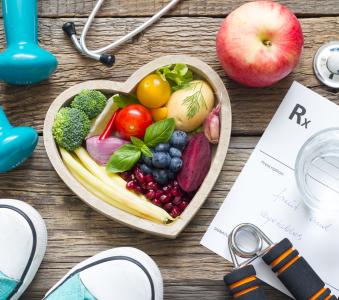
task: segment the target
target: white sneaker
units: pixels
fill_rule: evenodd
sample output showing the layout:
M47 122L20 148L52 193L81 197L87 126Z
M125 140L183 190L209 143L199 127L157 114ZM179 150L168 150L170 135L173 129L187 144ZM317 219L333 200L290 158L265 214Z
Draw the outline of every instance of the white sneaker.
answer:
M161 274L155 262L146 254L138 249L126 247L121 247L102 252L84 261L76 266L47 293L45 299L50 300L124 300L163 300L163 283Z
M0 199L0 300L15 300L19 298L31 282L35 275L40 265L45 253L47 242L47 233L45 224L39 213L31 206L21 201L9 199Z

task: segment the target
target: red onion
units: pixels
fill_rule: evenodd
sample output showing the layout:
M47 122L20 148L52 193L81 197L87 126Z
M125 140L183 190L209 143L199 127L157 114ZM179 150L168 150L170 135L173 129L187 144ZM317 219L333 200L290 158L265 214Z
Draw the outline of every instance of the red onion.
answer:
M93 159L98 163L102 165L105 165L109 160L114 151L115 151L123 145L129 143L129 142L120 138L116 137L109 137L103 140L99 140L99 136L93 136L95 137L88 138L86 141L86 147L88 152Z

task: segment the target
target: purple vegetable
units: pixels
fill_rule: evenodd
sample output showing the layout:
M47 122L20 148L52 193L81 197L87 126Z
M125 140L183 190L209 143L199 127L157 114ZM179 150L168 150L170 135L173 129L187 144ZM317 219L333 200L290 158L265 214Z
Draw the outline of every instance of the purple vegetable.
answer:
M205 135L211 144L218 144L219 140L220 132L220 112L221 108L219 103L212 111L205 120L204 123L204 131Z
M211 146L208 140L203 133L198 133L192 137L187 146L183 154L183 165L181 170L178 175L177 179L180 186L184 191L189 192L193 192L197 190L200 186L204 180L210 168L212 157Z
M129 142L120 138L116 137L109 137L103 140L99 140L99 136L93 136L95 137L88 138L86 141L86 147L88 152L93 159L98 163L102 165L105 165L109 160L114 151L115 151L123 145L129 143Z

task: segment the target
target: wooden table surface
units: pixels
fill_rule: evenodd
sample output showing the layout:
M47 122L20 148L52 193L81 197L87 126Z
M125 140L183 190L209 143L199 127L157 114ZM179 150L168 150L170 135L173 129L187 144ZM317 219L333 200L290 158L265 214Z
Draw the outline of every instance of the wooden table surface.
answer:
M281 1L294 11L300 19L305 37L304 50L300 64L292 74L274 86L263 89L247 89L231 81L224 74L217 60L215 52L215 34L224 17L245 0L185 0L167 16L146 32L129 42L118 50L116 65L110 69L93 60L81 57L60 29L65 21L74 21L80 30L96 0L39 0L40 44L55 54L59 61L59 69L49 80L34 86L19 87L0 84L0 105L4 106L9 118L14 125L34 126L40 132L40 142L32 158L21 167L10 173L0 175L0 198L15 198L25 200L39 210L47 223L49 240L46 256L35 279L22 299L30 300L41 299L47 290L74 265L100 251L119 246L134 246L146 251L158 263L163 275L165 284L165 299L225 299L225 292L222 280L223 275L232 269L232 265L198 244L224 199L293 80L298 81L337 103L337 93L319 83L313 74L312 61L314 53L322 43L338 39L339 17L339 0L289 0ZM59 178L47 158L42 141L42 132L44 117L50 104L57 95L67 88L82 81L94 79L107 79L123 81L142 65L159 56L179 53L195 56L209 64L220 74L230 94L233 113L233 125L231 145L219 179L205 204L190 224L176 240L166 240L132 230L116 223L95 212L74 195ZM169 0L135 0L121 1L107 0L89 35L89 44L94 47L103 46L132 29L163 6ZM289 298L267 286L268 298L281 300ZM4 49L5 38L1 28L0 44Z

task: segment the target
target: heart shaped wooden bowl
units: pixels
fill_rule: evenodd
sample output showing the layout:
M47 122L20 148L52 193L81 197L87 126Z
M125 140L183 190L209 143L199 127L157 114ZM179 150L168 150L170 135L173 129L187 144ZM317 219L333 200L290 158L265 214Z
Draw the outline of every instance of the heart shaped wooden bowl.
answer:
M194 216L207 198L221 171L226 155L228 149L231 131L231 108L228 94L222 81L216 72L203 62L195 58L180 55L178 56L166 56L155 60L145 65L137 71L125 82L118 82L103 80L88 81L74 86L68 89L58 96L51 105L47 113L43 131L45 147L49 158L54 168L65 183L73 192L94 209L110 218L133 228L146 232L168 238L176 238ZM203 183L188 206L181 215L180 217L170 224L159 224L137 217L112 206L99 199L87 190L73 177L64 164L62 160L52 134L52 126L56 113L71 100L81 91L85 89L94 89L99 90L109 96L115 92L128 93L133 92L139 82L146 76L162 66L177 63L183 63L188 65L192 71L205 80L210 84L215 93L217 101L221 104L221 132L219 144L213 147L213 157L210 170Z

